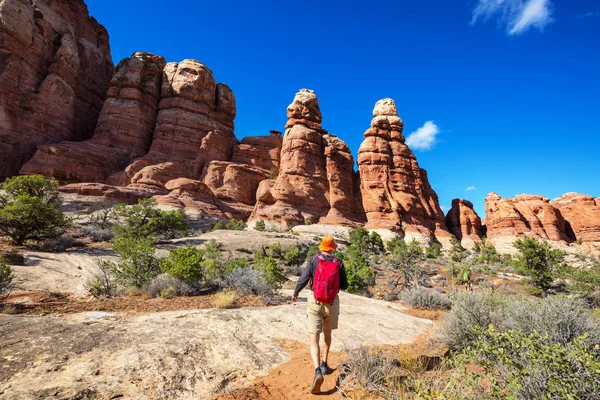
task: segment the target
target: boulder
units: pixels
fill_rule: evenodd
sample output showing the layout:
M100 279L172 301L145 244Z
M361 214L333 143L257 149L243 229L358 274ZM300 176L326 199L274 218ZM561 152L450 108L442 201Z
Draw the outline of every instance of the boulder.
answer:
M26 161L32 157L39 145L55 143L67 140L81 141L92 136L114 69L111 56L107 30L90 17L84 0L60 1L38 0L1 0L0 8L0 124L0 179L16 175Z

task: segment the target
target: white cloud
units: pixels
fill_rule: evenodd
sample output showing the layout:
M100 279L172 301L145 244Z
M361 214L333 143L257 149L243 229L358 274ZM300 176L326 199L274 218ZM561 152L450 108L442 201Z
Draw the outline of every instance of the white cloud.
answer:
M586 12L588 13L581 14L576 16L576 18L582 19L596 17L600 16L600 12Z
M467 187L465 191L474 191L476 190L476 186L471 186Z
M436 136L441 132L439 127L432 121L427 121L423 126L410 134L406 139L406 143L410 148L418 150L430 150L435 144L437 140Z
M542 31L544 27L553 21L552 14L552 0L478 0L477 5L473 11L472 25L481 20L486 21L495 16L497 16L501 25L505 25L509 35L517 35L523 33L533 27Z
M447 212L451 209L449 208L451 207L443 206L444 205L440 206L442 211L446 213Z

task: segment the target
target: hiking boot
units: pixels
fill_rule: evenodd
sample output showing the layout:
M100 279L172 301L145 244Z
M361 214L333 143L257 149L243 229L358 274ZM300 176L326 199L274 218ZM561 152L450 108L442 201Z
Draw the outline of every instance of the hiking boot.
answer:
M322 375L326 375L331 373L331 371L327 363L328 362L323 361L320 366L320 368Z
M310 393L315 394L320 393L321 386L324 382L324 378L320 368L316 368L315 372L315 376L312 385L310 389Z

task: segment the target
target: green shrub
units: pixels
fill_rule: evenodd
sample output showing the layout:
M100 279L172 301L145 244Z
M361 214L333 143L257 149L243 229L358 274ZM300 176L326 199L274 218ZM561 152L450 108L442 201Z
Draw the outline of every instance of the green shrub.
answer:
M433 243L426 249L425 254L426 258L431 259L437 259L441 257L442 255L442 246L438 243Z
M423 250L418 242L414 239L408 244L403 241L398 241L390 248L394 251L389 255L389 262L393 269L399 272L404 280L404 285L409 287L418 285L426 275L426 270L419 262L423 260L424 257Z
M121 237L126 236L138 238L155 238L170 239L184 235L189 231L185 219L185 214L182 210L162 211L156 207L156 201L153 199L140 199L137 204L130 206L124 204L120 204L114 207L114 214L123 220L123 225L114 225L113 229L117 235Z
M487 380L493 385L494 398L511 399L586 399L597 398L600 385L600 358L589 349L586 336L576 337L569 343L564 345L549 342L549 336L538 332L528 333L510 330L503 332L498 331L492 326L483 331L478 331L478 339L462 354L466 359L474 361L483 366Z
M247 268L249 267L249 263L247 259L245 258L229 258L224 264L223 268L226 275L227 274L228 274L235 270L240 269Z
M384 246L383 241L381 237L377 232L373 232L369 233L369 231L363 227L358 227L351 231L349 240L351 245L353 245L359 249L365 255L370 253L375 254L379 254L384 252Z
M342 254L343 262L345 267L348 283L348 287L347 291L351 293L362 293L366 292L368 287L375 285L375 273L370 268L367 259L357 246L352 245Z
M221 221L219 221L213 226L212 231L214 231L226 229L225 226L225 224Z
M222 244L218 242L214 239L211 239L205 244L204 249L204 258L207 259L214 259L214 260L218 259L221 255L222 248Z
M188 247L176 248L169 251L169 255L160 261L160 270L174 277L184 281L201 281L204 277L203 260L204 252L194 247Z
M247 225L244 221L235 219L236 218L233 218L227 222L225 226L226 229L230 230L234 230L241 231L245 229Z
M308 248L307 252L305 261L308 261L313 255L321 253L320 252L320 250L318 246L314 245Z
M301 258L300 249L296 246L292 246L285 252L284 257L284 264L287 266L291 266L300 265L302 262Z
M123 237L117 237L113 245L113 250L121 257L122 262L117 264L113 264L112 270L118 282L126 286L131 286L136 288L140 288L150 280L157 276L160 271L159 265L159 261L155 256L154 239L145 237L135 237L125 236Z
M441 309L450 309L451 303L449 297L436 291L423 288L412 288L402 292L401 296L401 300L406 304L418 309L428 309L432 310Z
M403 239L397 238L393 238L386 244L386 249L388 253L392 254L396 252L398 248L404 248L406 247L406 243ZM402 251L403 250L399 250L397 251Z
M288 280L285 276L284 271L279 267L278 262L275 258L267 256L260 256L254 258L254 268L262 274L267 284L271 287L277 290L281 288L283 283Z
M263 232L266 230L266 226L265 221L261 220L258 221L257 220L254 226L254 230L258 231Z
M533 285L538 288L545 291L550 287L555 276L560 274L564 267L564 260L566 253L560 250L554 249L547 243L542 242L535 238L522 238L515 241L513 246L519 250L515 263L517 272L531 276Z
M5 193L0 195L0 234L10 237L15 245L21 246L28 240L42 241L57 238L63 233L69 222L59 208L60 203L59 199L58 184L57 180L45 178L41 175L31 175L27 176L17 176L6 180L2 186Z
M276 242L272 244L266 249L266 252L267 256L279 259L283 258L283 251L280 242Z
M0 301L10 292L13 279L14 279L11 268L6 261L3 256L0 255Z

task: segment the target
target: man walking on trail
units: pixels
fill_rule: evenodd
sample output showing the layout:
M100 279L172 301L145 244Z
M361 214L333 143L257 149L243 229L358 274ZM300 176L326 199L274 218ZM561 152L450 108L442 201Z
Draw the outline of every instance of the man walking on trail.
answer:
M311 257L308 262L305 270L298 281L291 300L294 304L301 290L310 282L310 287L313 293L308 296L308 328L310 340L310 350L315 370L315 376L310 389L310 393L319 393L324 379L323 375L330 373L327 361L332 339L332 331L338 327L339 304L339 289L346 290L348 285L344 264L331 254L338 248L333 237L324 237L319 247L322 252ZM323 333L325 345L323 358L321 363L320 344L320 332Z

